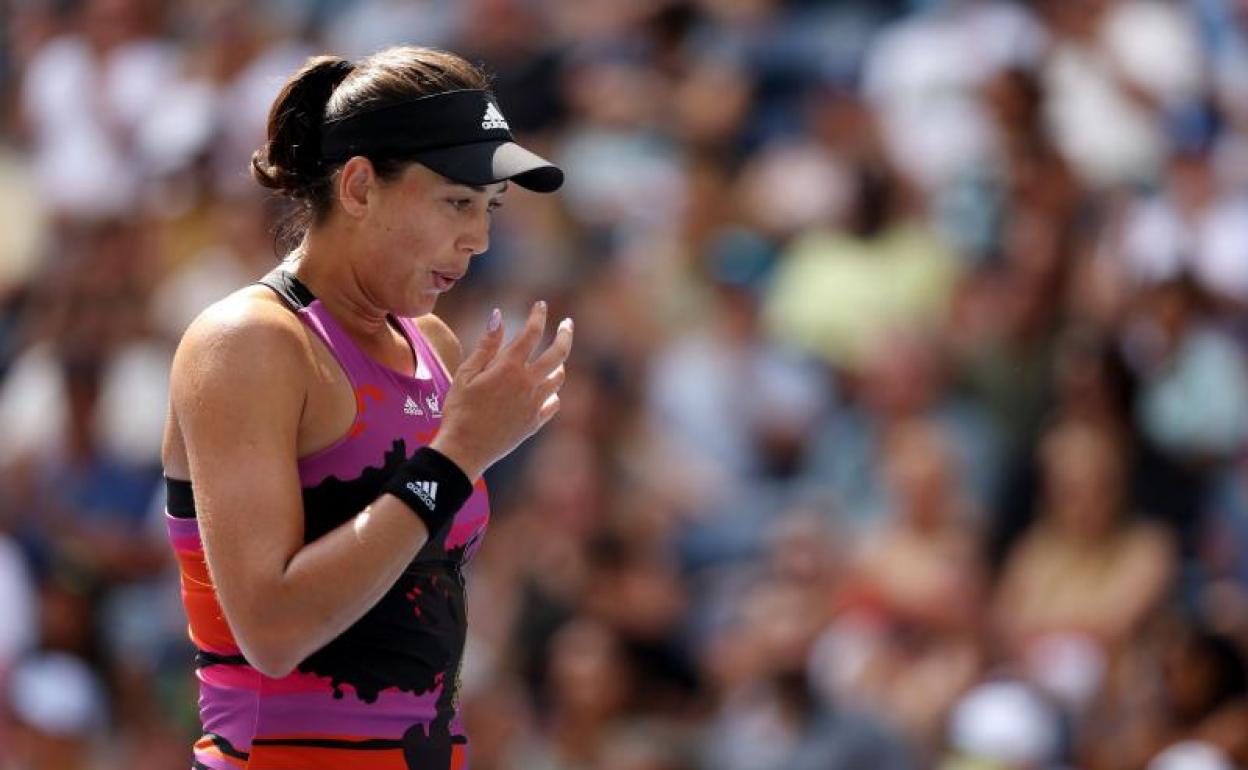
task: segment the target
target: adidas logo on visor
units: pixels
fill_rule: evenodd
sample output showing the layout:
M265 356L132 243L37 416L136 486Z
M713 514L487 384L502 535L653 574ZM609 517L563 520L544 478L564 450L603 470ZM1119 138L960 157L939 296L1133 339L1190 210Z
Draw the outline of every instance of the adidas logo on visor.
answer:
M500 110L493 102L489 102L482 119L482 130L493 130L498 129L509 130L509 125Z

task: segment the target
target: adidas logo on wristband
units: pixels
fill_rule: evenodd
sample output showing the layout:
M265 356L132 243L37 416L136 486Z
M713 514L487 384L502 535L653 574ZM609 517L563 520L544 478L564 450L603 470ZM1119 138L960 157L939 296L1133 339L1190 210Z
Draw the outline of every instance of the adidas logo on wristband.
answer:
M473 483L455 463L431 447L422 446L399 469L385 485L385 490L399 498L425 525L431 538L440 533L473 494Z
M435 510L438 482L421 481L419 482L408 482L405 487L419 498L431 511Z

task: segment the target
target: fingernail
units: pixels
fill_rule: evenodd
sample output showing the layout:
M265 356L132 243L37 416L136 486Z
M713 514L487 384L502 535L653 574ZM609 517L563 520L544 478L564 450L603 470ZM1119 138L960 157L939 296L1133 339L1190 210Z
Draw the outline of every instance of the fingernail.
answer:
M539 300L536 304L537 309L543 312L545 312L547 308L545 300Z
M487 327L488 332L495 332L500 328L501 322L501 313L500 309L496 307L492 311L490 315Z
M560 323L559 327L562 329L565 327L567 331L572 332L573 330L573 320L569 317L565 317Z

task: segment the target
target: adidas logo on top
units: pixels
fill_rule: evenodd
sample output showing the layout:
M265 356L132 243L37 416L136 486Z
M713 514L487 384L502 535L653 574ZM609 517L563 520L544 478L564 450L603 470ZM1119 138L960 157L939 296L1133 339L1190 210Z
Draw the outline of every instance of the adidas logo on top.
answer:
M419 416L424 414L424 413L419 404L409 395L406 399L403 410L406 415L413 416Z
M438 482L422 481L417 482L408 482L405 487L418 497L431 511L435 509L436 498Z
M502 129L509 130L509 125L500 110L493 102L488 102L482 121L482 129L487 130Z

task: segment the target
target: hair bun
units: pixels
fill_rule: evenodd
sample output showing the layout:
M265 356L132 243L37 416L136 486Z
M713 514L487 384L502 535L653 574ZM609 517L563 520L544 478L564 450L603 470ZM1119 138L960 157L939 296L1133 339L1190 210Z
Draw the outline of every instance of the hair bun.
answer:
M267 142L252 157L252 174L262 186L296 197L303 197L315 186L325 182L326 169L320 158L320 134L327 105L336 88L356 68L352 62L337 56L318 56L309 59L305 66L288 81L274 103L269 116Z

